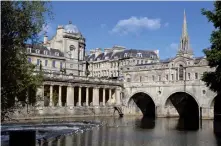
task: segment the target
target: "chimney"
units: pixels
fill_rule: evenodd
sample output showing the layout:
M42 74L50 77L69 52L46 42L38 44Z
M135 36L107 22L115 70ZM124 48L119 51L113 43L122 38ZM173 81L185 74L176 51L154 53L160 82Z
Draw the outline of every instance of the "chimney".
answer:
M95 51L95 57L96 57L102 53L102 52L101 48L96 48Z
M44 44L47 44L48 40L48 36L47 36L45 31L44 38Z
M111 52L112 49L110 48L105 48L104 51L104 55L105 55L110 52Z
M91 55L95 54L95 50L92 49L92 51L91 49L89 55Z
M157 56L159 59L159 50L154 50L154 54L155 52Z
M58 25L57 30L57 34L62 35L63 31L64 31L64 27L62 25Z

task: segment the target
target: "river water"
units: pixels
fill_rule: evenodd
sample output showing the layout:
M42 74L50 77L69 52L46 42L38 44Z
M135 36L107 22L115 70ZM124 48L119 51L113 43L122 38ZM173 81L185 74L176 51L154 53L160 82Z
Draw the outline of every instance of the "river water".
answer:
M159 118L155 120L149 119L145 119L141 117L125 117L121 118L107 117L99 117L95 118L88 118L83 120L91 120L105 123L103 126L94 128L93 130L86 131L82 133L73 134L43 145L48 146L221 146L221 138L214 134L213 129L213 120L203 120L201 126L193 128L194 124L192 126L190 121L189 123L191 128L185 128L189 126L183 127L182 123L177 119L172 118L170 119L163 118ZM81 120L80 118L76 120Z
M44 120L35 124L28 123L30 124L32 129L35 128L42 127L38 123L42 123L45 126L46 132L45 134L50 135L62 134L62 132L66 133L70 133L70 130L76 131L77 128L79 132L73 132L73 134L63 136L57 139L40 145L47 146L221 146L221 137L214 134L213 129L213 120L204 120L199 124L195 124L199 122L186 121L185 123L181 120L173 118L170 119L164 118L151 119L139 117L125 117L121 118L115 117L92 117L90 118L86 118L62 119L62 121L56 120L53 121L54 124L48 124L48 126ZM81 127L84 129L88 127L82 127L80 122L78 125L75 121L93 121L94 123L89 124L89 130L80 130L79 127ZM3 126L2 130L10 128L15 128L17 124L13 126ZM71 126L71 123L65 123L72 121L74 126ZM61 132L57 131L61 128L63 129ZM37 137L41 136L39 132ZM102 123L102 127L100 124L95 123ZM101 126L92 126L94 125L99 125ZM218 124L220 128L221 124ZM25 127L20 125L19 127ZM47 133L47 129L50 131ZM4 137L1 138L3 141Z

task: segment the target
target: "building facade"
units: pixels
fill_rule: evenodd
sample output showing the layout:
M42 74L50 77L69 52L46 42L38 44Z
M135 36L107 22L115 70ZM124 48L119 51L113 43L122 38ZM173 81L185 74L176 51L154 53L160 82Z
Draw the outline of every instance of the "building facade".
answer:
M70 23L64 27L58 26L56 35L51 40L47 40L47 36L44 37L44 43L37 46L28 46L27 50L29 54L29 61L42 67L45 72L49 72L49 74L45 74L45 79L44 84L37 94L43 97L43 103L36 112L38 116L51 115L65 115L76 116L83 115L87 116L94 115L105 115L112 116L115 110L113 107L121 107L122 111L125 115L135 115L142 114L153 115L159 117L168 117L179 116L195 112L194 116L197 117L200 111L203 118L213 118L215 93L210 90L201 79L203 72L212 71L205 57L194 57L192 48L190 47L185 11L184 13L183 27L178 51L175 57L164 60L160 60L159 54L158 50L153 51L129 49L121 46L115 46L109 49L104 49L104 52L99 48L90 51L90 55L85 55L85 40L77 28ZM54 93L58 94L58 99L54 101Z
M47 35L44 36L44 41L42 44L34 45L27 45L27 50L29 57L29 62L31 62L39 66L40 66L41 63L42 69L46 72L51 72L59 74L63 72L63 73L73 75L84 75L83 63L85 54L85 45L86 47L85 39L75 25L73 25L70 21L69 24L64 26L58 26L57 29L55 36L50 40L49 41Z
M113 48L105 48L103 52L102 53L102 49L98 48L94 49L95 50L90 50L90 54L85 57L86 61L90 63L88 68L89 72L89 76L93 77L110 78L116 78L120 79L124 78L122 72L123 68L129 66L134 66L138 64L142 64L159 62L159 51L157 50L152 51L148 50L146 50L126 49L125 47L119 46L113 46Z

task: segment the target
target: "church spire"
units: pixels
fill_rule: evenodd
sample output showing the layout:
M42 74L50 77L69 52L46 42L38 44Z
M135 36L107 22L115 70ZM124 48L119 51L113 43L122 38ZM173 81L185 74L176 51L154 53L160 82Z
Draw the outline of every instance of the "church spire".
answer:
M179 55L192 56L193 52L192 54L192 49L190 48L189 39L187 28L187 23L185 9L184 10L184 16L183 20L182 33L180 43L179 50L177 55Z
M183 23L182 34L182 38L188 37L187 27L187 23L186 19L185 8L184 10L184 18Z

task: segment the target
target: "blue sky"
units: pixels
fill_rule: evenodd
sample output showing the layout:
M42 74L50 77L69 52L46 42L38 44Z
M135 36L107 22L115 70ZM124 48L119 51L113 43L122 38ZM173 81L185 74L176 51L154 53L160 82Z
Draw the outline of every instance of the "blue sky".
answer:
M66 25L71 20L73 24L77 26L86 39L86 49L89 50L95 48L109 48L115 45L125 46L126 48L141 49L153 50L157 49L160 50L160 58L162 59L175 56L180 39L182 27L184 9L185 9L187 18L188 32L190 39L191 47L193 48L195 56L203 56L202 49L210 46L209 38L213 28L212 24L208 22L207 18L201 14L201 8L213 9L213 2L76 2L72 1L68 2L56 2L52 2L54 16L54 20L51 20L47 28L49 38L55 35L57 25Z

